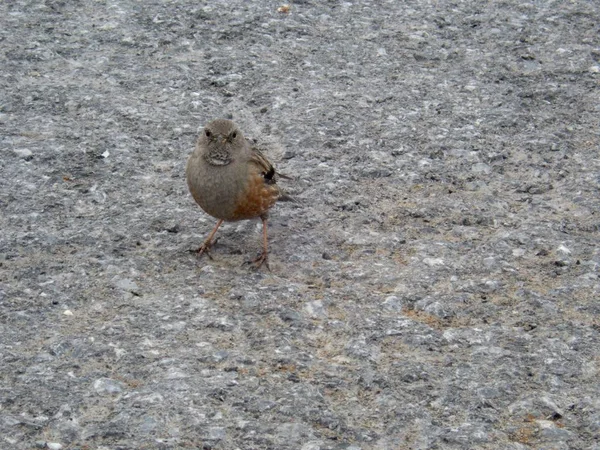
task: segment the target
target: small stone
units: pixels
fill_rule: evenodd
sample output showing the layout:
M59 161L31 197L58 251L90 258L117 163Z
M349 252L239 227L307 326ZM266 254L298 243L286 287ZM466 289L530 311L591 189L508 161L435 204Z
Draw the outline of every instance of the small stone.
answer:
M393 296L388 296L382 303L382 304L386 309L396 311L400 311L402 308L403 304L401 300L396 296L391 295Z
M453 316L454 314L448 307L448 306L441 302L435 301L422 308L424 309L422 310L431 315L444 319L448 318Z
M182 379L189 378L189 374L179 369L175 368L169 368L166 378L171 380L176 379Z
M296 155L296 153L290 150L286 150L282 156L282 159L288 160L294 158Z
M214 362L221 362L225 360L229 357L229 352L228 352L224 350L221 350L214 353L212 358Z
M478 164L474 164L471 168L471 172L472 171L476 173L487 174L491 173L491 167L488 165L484 163L476 163Z
M63 315L69 316L73 316L73 312L70 310L65 310L63 313Z
M533 185L528 187L527 192L534 195L541 194L548 192L548 191L553 189L553 186L550 184L541 184L539 185Z
M278 437L280 442L286 442L290 444L298 444L306 441L310 439L315 439L311 428L305 424L301 423L292 422L290 423L284 423L280 425L276 428L276 433Z
M496 259L493 257L486 257L488 258L484 258L483 262L486 267L490 268L496 265Z
M154 431L158 425L155 419L151 417L145 417L139 427L139 429L141 432L146 434Z
M15 149L13 150L16 155L23 159L28 160L32 159L33 152L30 150L26 148L22 148L24 149Z
M304 444L301 448L301 450L320 450L323 443L322 441L312 441Z
M133 281L127 278L117 278L113 280L115 287L124 291L133 292L137 292L139 289L138 285Z
M53 360L54 358L52 355L46 352L42 352L36 355L36 361L41 362L47 362Z
M51 450L60 450L63 448L62 444L58 443L53 443L47 442L46 445L47 448Z
M434 266L441 266L445 265L443 259L441 258L425 258L422 262L429 266L433 267Z
M536 422L540 428L541 435L544 439L554 441L567 441L572 440L574 434L570 431L562 428L557 427L555 422L546 420L536 420Z
M101 378L94 381L93 387L96 392L101 395L112 395L120 393L123 391L124 385L122 382L108 378Z
M180 231L180 227L179 224L175 224L169 227L166 227L165 230L170 233L174 233L174 234L179 232Z
M307 312L312 318L326 318L327 314L322 301L320 300L310 302L306 303L304 308Z
M280 312L279 316L283 321L294 322L298 322L302 321L302 315L293 309L287 308Z
M211 427L209 430L208 438L211 440L223 440L226 436L226 432L224 428L220 427Z

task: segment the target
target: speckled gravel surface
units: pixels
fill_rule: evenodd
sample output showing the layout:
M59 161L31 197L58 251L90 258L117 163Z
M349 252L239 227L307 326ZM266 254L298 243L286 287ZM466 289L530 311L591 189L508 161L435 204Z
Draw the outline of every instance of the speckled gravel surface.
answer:
M1 1L0 7L0 449L112 449L600 449L600 4L595 1L294 1L286 14L273 1L46 1ZM296 179L281 183L299 202L276 205L270 219L271 272L243 265L260 250L260 226L257 220L224 225L212 260L192 254L215 224L191 199L184 180L184 165L202 125L216 117L232 117L248 135L257 139L280 170Z

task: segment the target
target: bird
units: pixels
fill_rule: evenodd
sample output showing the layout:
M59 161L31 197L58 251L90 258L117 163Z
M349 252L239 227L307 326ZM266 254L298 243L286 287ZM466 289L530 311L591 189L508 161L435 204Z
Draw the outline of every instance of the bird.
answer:
M259 218L262 222L263 246L261 254L251 262L259 268L264 264L270 270L268 263L268 239L267 228L268 212L278 200L293 201L276 183L279 178L290 178L278 172L260 150L247 140L238 126L233 121L225 119L216 119L207 124L197 140L195 148L189 157L186 167L186 177L189 190L196 203L208 214L217 219L217 223L207 238L196 251L200 256L205 253L212 259L210 252L214 237L222 223Z

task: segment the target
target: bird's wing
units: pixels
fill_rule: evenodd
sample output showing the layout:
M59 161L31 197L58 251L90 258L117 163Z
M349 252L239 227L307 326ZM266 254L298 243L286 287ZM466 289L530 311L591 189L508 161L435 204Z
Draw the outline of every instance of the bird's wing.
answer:
M252 147L250 161L258 167L263 177L266 184L270 185L278 191L278 201L288 201L298 203L298 201L293 197L289 195L278 186L276 184L278 178L280 177L286 179L293 179L293 178L277 172L273 166L261 151L255 147Z
M256 165L259 169L267 184L276 184L276 172L273 166L264 155L262 152L255 147L251 148L251 154L250 161Z

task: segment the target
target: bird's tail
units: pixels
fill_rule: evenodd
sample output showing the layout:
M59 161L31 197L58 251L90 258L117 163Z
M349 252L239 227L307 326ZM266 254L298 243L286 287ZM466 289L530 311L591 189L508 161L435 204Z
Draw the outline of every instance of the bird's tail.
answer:
M281 190L279 196L277 200L279 201L286 202L291 202L296 204L300 204L300 201L296 198L292 196Z

